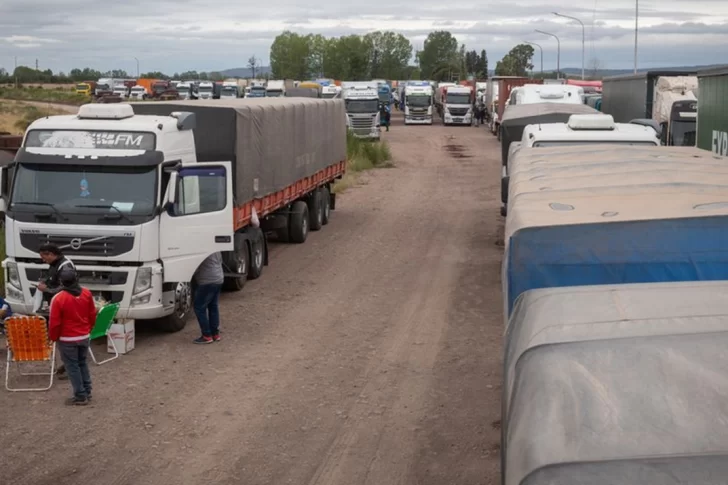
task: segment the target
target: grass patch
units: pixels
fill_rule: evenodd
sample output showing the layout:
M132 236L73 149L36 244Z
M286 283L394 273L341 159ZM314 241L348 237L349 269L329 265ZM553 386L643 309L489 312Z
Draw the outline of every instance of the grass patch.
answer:
M30 105L19 102L0 100L0 132L8 132L12 134L23 134L29 125L34 121L42 117L61 114L67 114L62 111L53 108Z
M46 102L62 104L77 105L81 105L90 102L90 97L81 95L67 89L60 87L53 89L47 89L40 86L34 86L32 87L0 87L0 98L12 100Z
M391 150L388 144L383 141L372 141L360 139L356 137L349 131L347 135L347 173L341 180L337 181L333 188L333 193L340 193L349 188L357 184L357 173L376 168L390 168L394 166L392 159Z

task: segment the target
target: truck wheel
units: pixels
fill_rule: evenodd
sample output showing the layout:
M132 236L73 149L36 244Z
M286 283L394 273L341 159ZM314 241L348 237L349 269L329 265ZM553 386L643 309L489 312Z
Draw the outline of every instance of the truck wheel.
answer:
M502 177L501 182L501 199L502 203L506 204L508 201L509 178L509 176L505 176L507 177Z
M175 308L173 313L156 321L156 325L160 330L171 333L181 331L185 326L190 315L193 311L192 302L192 296L191 285L188 283L177 283L175 290Z
M323 225L323 211L322 194L320 189L316 189L310 196L307 203L309 212L309 226L311 231L317 231L321 229Z
M325 225L329 224L331 209L331 201L329 189L325 187L321 187L322 215L322 224Z
M305 242L309 229L309 213L307 204L303 201L298 200L293 204L289 218L289 234L291 242L300 244Z
M259 278L262 274L265 263L265 241L263 232L258 230L257 233L257 237L251 241L250 248L250 269L247 278L251 280Z
M234 252L228 252L223 254L223 260L224 268L226 273L234 273L240 276L235 277L225 277L223 285L223 290L228 291L241 291L243 288L248 278L248 274L250 263L250 254L248 246L248 241L238 237L235 237L235 248Z

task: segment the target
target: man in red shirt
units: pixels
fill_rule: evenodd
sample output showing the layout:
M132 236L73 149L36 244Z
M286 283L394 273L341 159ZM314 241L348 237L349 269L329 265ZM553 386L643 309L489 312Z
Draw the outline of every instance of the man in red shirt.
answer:
M88 289L79 286L75 269L69 268L63 268L58 275L62 289L51 299L49 325L50 340L58 342L60 354L73 388L74 396L65 402L70 405L87 405L91 397L91 380L87 360L90 333L95 323L97 313L92 294Z

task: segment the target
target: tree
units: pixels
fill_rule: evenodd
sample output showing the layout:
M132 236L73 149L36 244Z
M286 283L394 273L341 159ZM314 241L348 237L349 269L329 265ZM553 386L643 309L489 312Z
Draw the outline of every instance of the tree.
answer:
M368 78L370 73L370 64L372 56L371 51L372 47L370 43L365 41L363 37L356 35L350 35L329 40L326 50L326 70L327 76L342 80L363 80Z
M480 55L476 64L476 68L475 72L476 74L476 78L481 79L488 79L488 60L487 55L485 49L482 49Z
M534 50L532 46L528 44L519 44L510 50L496 65L496 75L511 76L526 76L528 71L533 69L532 59L534 54Z
M429 34L424 42L423 49L418 54L418 59L421 71L425 78L441 81L448 78L444 74L453 71L453 66L457 72L460 68L458 61L458 42L449 31L434 31Z
M305 79L308 77L310 65L310 51L307 37L289 31L285 31L274 39L270 51L270 62L273 77L277 79Z
M307 39L309 50L309 65L308 67L311 77L325 77L326 59L326 51L329 40L320 34L308 34Z
M371 46L370 74L372 78L395 79L399 79L403 77L406 72L407 67L412 56L412 46L409 40L401 34L388 31L382 32L378 31L365 35L364 41Z
M140 79L141 78L162 79L165 80L169 79L169 76L159 71L154 71L152 72L143 73L140 75Z
M251 78L255 79L258 65L258 60L255 55L252 55L248 60L248 68L250 69L251 73Z
M587 65L587 76L593 79L598 79L601 75L601 71L603 70L603 66L601 62L597 57L592 57L589 61Z

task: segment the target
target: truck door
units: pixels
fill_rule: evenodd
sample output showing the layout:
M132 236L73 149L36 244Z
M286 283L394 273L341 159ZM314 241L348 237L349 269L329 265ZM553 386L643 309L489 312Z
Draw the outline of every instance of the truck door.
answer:
M200 263L209 255L218 251L232 251L234 246L232 170L231 162L206 162L182 167L172 174L164 200L166 204L161 216L159 240L160 244L160 254L164 267L164 282L189 282Z

